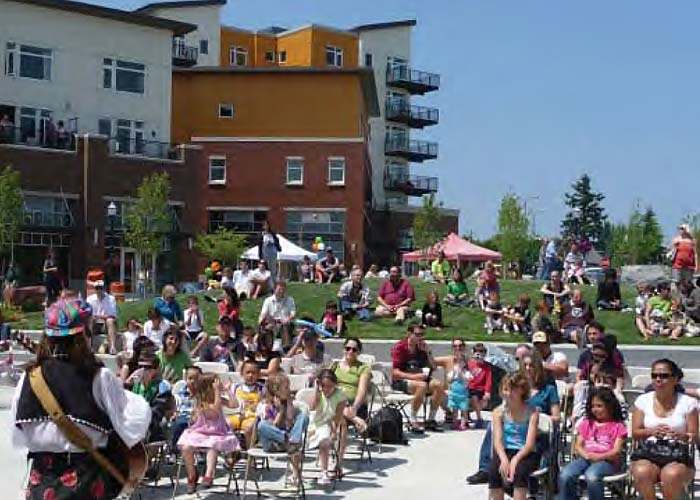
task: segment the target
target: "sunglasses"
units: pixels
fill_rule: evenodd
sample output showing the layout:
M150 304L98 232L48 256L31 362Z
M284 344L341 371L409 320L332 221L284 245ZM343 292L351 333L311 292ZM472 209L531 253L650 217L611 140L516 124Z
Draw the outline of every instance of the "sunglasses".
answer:
M653 380L657 379L662 380L666 380L672 377L670 373L653 373L652 372L651 377Z
M486 351L484 350L473 350L474 354L480 353L482 354L486 354Z
M359 352L359 350L357 347L347 346L343 349L347 352Z
M465 347L465 345L463 344L455 344L451 347L453 347L453 349L463 350Z

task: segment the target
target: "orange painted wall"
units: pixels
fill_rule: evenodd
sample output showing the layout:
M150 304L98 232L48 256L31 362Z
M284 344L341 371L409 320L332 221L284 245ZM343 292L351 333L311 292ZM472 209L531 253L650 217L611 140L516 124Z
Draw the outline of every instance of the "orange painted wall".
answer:
M254 65L257 67L268 67L277 66L278 55L277 54L277 39L273 36L269 36L257 34L255 36L255 52ZM273 51L275 55L275 59L274 62L266 62L265 55L267 51Z
M333 46L343 49L343 67L358 67L359 40L356 36L323 29L321 28L316 28L313 30L312 41L311 66L316 67L327 67L326 60L326 46Z
M366 119L365 104L359 75L338 73L312 73L306 74L279 72L271 73L197 73L175 72L173 76L172 138L174 142L186 142L195 136L233 137L362 137L364 130L360 123ZM218 118L218 103L230 103L234 105L236 115L231 119Z
M280 63L280 66L302 66L307 67L311 66L312 29L306 29L286 35L280 36L277 39L278 52L286 51L287 55L287 59L285 64Z
M229 66L231 62L230 59L230 50L232 46L245 47L248 51L248 66L253 66L255 57L255 34L228 28L222 27L221 32L220 65L224 66Z

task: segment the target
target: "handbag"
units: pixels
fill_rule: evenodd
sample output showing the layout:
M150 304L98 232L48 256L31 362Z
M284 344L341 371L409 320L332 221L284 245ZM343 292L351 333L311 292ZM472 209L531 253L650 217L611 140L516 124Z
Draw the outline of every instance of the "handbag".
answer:
M662 467L674 462L686 465L693 465L693 459L688 446L685 442L669 439L657 439L655 440L647 439L638 443L637 447L632 453L630 457L631 461L642 460L648 460L658 466Z
M128 492L132 490L145 473L147 462L147 457L145 449L142 445L137 445L130 449L118 438L114 439L110 438L106 452L104 453L94 447L91 440L74 421L65 414L46 382L40 366L31 370L28 374L31 388L43 408L70 443L89 454L93 459L123 487L122 492ZM114 455L117 459L110 459L107 455ZM122 467L116 467L114 463L119 463Z

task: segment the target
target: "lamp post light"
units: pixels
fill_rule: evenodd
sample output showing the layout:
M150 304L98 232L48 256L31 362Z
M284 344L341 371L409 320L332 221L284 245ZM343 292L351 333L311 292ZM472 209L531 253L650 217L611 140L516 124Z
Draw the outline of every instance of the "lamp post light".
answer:
M572 208L572 215L574 222L574 237L577 244L579 243L581 235L580 234L580 223L582 215L582 210L578 207Z
M109 220L109 235L110 243L108 249L108 282L111 283L113 275L113 270L114 264L113 262L115 245L114 244L114 240L115 236L114 231L115 220L117 215L117 207L113 201L109 203L107 209L107 213Z

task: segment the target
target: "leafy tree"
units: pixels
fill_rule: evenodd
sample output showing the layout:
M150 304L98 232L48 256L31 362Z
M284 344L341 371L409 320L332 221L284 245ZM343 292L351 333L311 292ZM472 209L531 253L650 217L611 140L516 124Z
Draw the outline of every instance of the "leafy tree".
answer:
M605 197L602 193L597 193L592 190L590 177L586 173L572 184L572 192L565 194L565 203L570 208L561 224L562 238L580 241L586 239L593 243L598 242L602 236L607 216L601 204Z
M498 249L502 255L505 263L517 263L521 265L526 261L530 246L529 225L529 219L519 198L514 193L508 193L502 199L498 215L498 232L496 236L496 240L498 244Z
M23 208L24 204L21 187L20 174L8 165L0 174L0 251L4 251L9 248L12 260L13 256L14 244L19 234L23 219Z
M135 249L140 258L141 266L157 258L161 251L166 234L171 230L173 222L172 213L168 205L168 201L170 190L170 182L169 177L165 172L145 177L137 190L137 200L127 208L125 238L127 244ZM155 290L156 277L152 276L152 286Z
M197 237L195 243L195 248L204 256L209 260L220 259L223 265L233 266L246 249L246 235L238 234L224 228L220 228L216 233L200 233Z
M439 206L435 200L434 193L423 197L423 206L416 212L412 228L414 244L418 248L426 250L438 242L443 237L442 233L439 229L439 223L440 219Z

